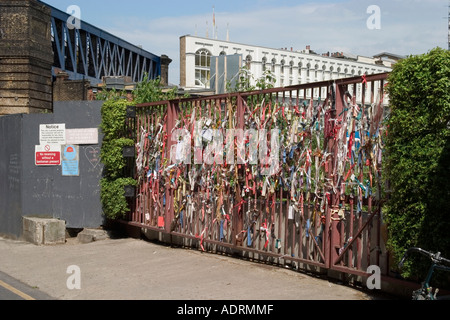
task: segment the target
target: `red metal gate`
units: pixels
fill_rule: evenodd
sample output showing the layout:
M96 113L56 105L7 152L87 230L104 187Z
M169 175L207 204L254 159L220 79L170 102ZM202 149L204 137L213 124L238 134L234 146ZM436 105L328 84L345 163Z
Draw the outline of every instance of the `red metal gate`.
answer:
M126 218L128 224L189 240L202 250L238 252L248 258L277 263L296 263L299 268L306 269L312 266L364 276L369 265L379 265L384 275L388 273L388 255L384 247L383 226L381 214L381 166L384 128L382 122L387 104L384 89L388 74L373 75L252 92L226 94L193 99L183 99L138 105L136 122L137 134L137 148L136 171L139 185L132 211ZM209 164L191 161L200 154L205 154L211 140L211 132L223 132L219 145L226 146L225 153L245 150L245 159L250 160L248 135L242 141L233 136L227 137L226 130L266 129L270 137L279 132L280 170L268 177L261 174L264 164L234 163L215 161ZM191 144L190 162L173 162L179 152L179 129ZM269 149L275 145L267 143Z

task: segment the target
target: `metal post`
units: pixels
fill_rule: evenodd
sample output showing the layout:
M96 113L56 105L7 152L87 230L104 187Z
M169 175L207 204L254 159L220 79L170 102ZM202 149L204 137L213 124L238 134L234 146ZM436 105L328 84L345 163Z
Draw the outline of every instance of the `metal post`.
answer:
M336 188L336 193L332 189L330 190L331 196L331 205L328 206L327 216L325 230L330 230L329 244L325 249L330 251L325 253L325 258L330 259L327 263L328 268L332 268L335 261L338 255L338 250L340 247L340 232L338 229L339 217L338 213L339 209L340 193L340 188ZM336 85L336 94L335 92L336 99L334 107L331 111L331 118L335 119L344 109L343 101L345 93L344 88L340 85ZM337 157L338 149L338 145L331 136L328 141L329 152L333 155L331 158L333 162L329 165L330 171L329 176L334 186L338 185L337 177L332 175L335 165L335 160Z

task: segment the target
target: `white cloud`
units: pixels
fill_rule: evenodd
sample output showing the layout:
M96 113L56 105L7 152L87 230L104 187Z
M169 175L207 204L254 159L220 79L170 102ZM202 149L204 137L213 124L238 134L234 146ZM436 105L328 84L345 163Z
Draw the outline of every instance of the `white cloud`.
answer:
M349 0L345 2L333 3L314 3L302 4L292 7L280 7L269 9L256 9L244 12L215 12L219 39L226 40L227 25L229 25L230 41L274 48L291 47L299 51L309 44L317 53L341 51L362 55L372 55L385 51L405 55L423 53L437 46L446 47L447 42L446 0L422 0L410 1L402 0L390 1L386 0L366 1ZM207 27L209 28L209 36L212 37L212 15L206 14L180 17L167 17L150 20L135 18L124 18L115 21L108 31L135 44L143 45L144 49L158 55L167 54L173 61L170 67L169 82L179 84L179 37L186 34L205 36ZM381 9L381 30L369 30L365 24L369 16L366 11L370 4L377 4Z

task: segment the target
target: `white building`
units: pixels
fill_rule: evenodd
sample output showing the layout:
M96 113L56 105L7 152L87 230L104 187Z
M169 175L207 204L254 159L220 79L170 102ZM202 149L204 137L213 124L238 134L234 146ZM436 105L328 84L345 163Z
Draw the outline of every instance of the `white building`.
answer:
M186 90L215 89L210 87L211 71L211 57L237 55L241 56L239 68L245 66L250 70L252 85L256 83L257 79L261 78L266 70L270 70L276 79L275 87L282 87L326 80L382 73L391 71L392 62L376 57L367 57L350 55L342 53L315 54L308 45L305 50L297 51L290 49L274 49L224 41L187 35L180 37L180 86Z

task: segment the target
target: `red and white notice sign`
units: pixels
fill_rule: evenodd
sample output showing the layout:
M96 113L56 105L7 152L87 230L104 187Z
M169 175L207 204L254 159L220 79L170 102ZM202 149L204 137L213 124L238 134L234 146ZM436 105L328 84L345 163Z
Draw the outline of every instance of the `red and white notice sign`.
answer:
M61 165L61 146L59 145L52 145L46 144L48 145L42 145L36 146L35 151L35 165L38 166L57 166Z

